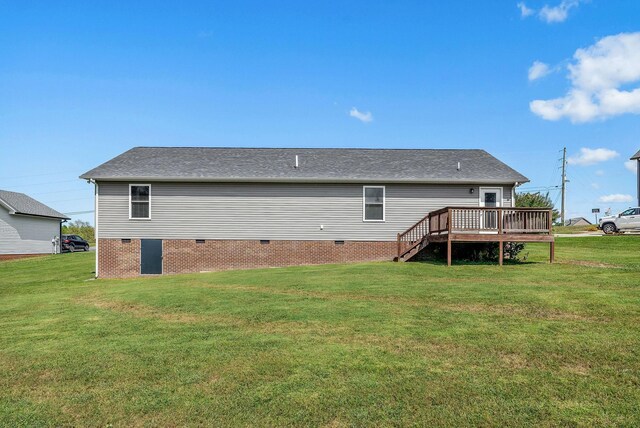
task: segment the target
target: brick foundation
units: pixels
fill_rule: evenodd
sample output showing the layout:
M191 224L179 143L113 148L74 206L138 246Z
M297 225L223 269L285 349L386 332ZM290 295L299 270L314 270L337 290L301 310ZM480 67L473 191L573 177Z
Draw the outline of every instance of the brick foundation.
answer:
M106 278L132 277L140 274L140 253L141 241L136 239L131 239L129 243L125 243L120 239L98 239L97 245L98 257L98 276Z
M200 244L193 240L163 240L163 273L169 274L237 269L247 269L265 267L281 267L286 266L370 261L391 260L396 256L397 246L396 242L384 242L346 241L342 244L337 244L333 241L271 241L267 244L257 240L207 240ZM127 244L118 239L98 239L99 277L127 277L138 276L140 271L140 239L132 239Z

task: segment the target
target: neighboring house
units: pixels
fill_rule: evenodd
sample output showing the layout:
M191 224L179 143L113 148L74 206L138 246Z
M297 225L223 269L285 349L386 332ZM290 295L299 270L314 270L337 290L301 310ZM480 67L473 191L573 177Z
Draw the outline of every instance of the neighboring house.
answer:
M61 237L61 223L69 218L47 206L22 193L0 190L0 258L12 258L24 255L31 255L52 253L53 248L52 239Z
M638 207L640 207L640 150L634 154L630 159L631 161L635 160L637 165L636 173L637 175L637 191Z
M565 226L584 226L593 225L590 221L583 217L576 217L578 218L573 218L566 221L565 222Z
M225 269L375 260L392 260L399 252L399 234L433 211L446 207L513 207L515 187L529 179L482 150L289 149L136 147L80 176L96 184L96 202L97 274L102 277L120 277L151 273L174 273L208 271Z

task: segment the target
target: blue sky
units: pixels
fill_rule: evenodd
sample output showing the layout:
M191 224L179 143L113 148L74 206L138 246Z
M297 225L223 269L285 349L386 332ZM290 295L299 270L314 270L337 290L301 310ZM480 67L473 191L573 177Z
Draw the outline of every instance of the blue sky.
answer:
M591 207L621 209L635 203L635 174L625 162L640 146L640 71L640 1L571 0L470 2L342 1L315 2L256 1L212 2L0 2L0 188L24 192L65 213L92 210L92 186L76 178L85 171L136 145L197 146L435 148L484 148L532 179L523 189L544 189L560 184L560 151L565 145L572 160L568 170L568 215L590 216ZM91 213L72 217L92 220ZM551 188L551 197L557 201L558 191Z

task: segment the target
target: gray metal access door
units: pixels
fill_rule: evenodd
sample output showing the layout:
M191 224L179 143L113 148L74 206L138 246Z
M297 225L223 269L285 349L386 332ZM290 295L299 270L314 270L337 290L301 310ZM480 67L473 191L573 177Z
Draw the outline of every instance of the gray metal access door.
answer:
M141 239L141 274L162 274L162 240L158 239Z

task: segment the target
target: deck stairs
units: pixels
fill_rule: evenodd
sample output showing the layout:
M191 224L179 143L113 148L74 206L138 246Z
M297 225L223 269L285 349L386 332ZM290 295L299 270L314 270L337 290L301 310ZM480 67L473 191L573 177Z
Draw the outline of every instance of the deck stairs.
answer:
M429 214L428 214L403 232L398 234L397 238L398 246L398 255L396 260L400 262L406 262L414 257L428 245L428 237L429 235L428 230Z

